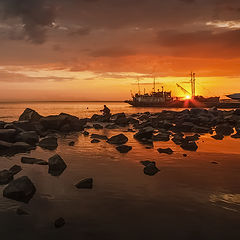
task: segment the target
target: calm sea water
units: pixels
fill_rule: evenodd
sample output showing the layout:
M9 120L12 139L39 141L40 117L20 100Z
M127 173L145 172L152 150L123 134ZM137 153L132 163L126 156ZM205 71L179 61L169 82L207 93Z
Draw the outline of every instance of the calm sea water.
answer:
M38 190L28 205L4 198L0 196L0 234L3 239L25 240L32 239L82 239L86 240L159 239L169 240L176 239L212 240L216 239L227 240L239 240L240 236L240 140L227 137L222 141L213 140L207 135L203 135L198 142L199 148L197 152L186 152L172 142L156 142L153 149L147 149L133 138L133 133L124 133L129 139L128 144L134 148L128 154L121 154L117 152L114 146L102 141L96 144L90 143L91 139L78 134L59 136L59 146L56 151L43 150L38 148L29 154L19 154L11 158L0 157L0 169L7 169L15 164L21 165L24 170L14 177L26 175L32 180ZM75 103L8 103L0 104L0 115L4 121L16 120L26 107L33 108L42 115L57 114L64 112L76 115L80 117L88 117L102 109L104 103ZM60 154L68 166L61 176L55 177L49 175L47 166L21 164L20 160L22 156L29 156L41 158L46 160L56 153ZM151 111L159 111L159 109L139 108L133 108L124 103L106 103L113 112L124 112L129 113ZM155 161L160 172L153 176L148 176L143 173L143 166L139 162L144 160ZM94 189L75 189L74 184L84 177L94 177ZM101 130L89 129L90 133L98 133L110 136L124 131L124 129L110 130L105 129ZM170 147L175 151L171 156L157 153L157 147ZM60 229L54 229L53 221L62 216L66 221L66 225ZM19 205L30 212L30 216L17 216L15 212ZM69 147L68 143L72 140L76 142L75 147ZM187 153L187 157L183 157L183 153ZM219 164L212 164L213 160ZM1 191L5 186L0 186Z

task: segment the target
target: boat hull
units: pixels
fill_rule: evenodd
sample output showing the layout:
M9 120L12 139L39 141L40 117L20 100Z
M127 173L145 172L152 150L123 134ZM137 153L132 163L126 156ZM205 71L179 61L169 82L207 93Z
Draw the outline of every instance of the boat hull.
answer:
M240 108L240 102L200 102L188 100L184 101L175 101L164 103L158 103L146 102L142 102L127 100L125 102L135 107L149 107L168 108L210 108L214 107L226 109L236 108Z

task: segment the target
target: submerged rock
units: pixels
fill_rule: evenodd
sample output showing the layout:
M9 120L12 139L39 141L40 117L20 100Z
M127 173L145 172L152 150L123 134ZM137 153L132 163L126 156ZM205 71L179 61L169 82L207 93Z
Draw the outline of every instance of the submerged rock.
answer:
M16 175L17 174L21 171L22 171L22 167L18 165L15 165L11 167L8 171L12 173L12 175Z
M36 189L34 185L31 181L27 176L23 176L9 183L9 184L3 191L3 196L7 198L26 203L28 203L35 193L36 191Z
M128 138L123 134L120 134L113 136L109 139L107 141L108 143L113 144L125 144L128 140Z
M9 183L9 182L13 180L13 176L12 172L11 172L7 170L3 170L1 171L0 172L0 185L4 185Z
M184 142L179 146L185 150L192 151L196 151L198 148L197 144L194 142Z
M101 141L97 139L93 139L92 138L91 143L99 143Z
M57 138L55 137L47 137L43 139L39 142L39 146L42 148L44 148L50 150L54 150L58 147Z
M16 214L21 216L24 215L29 215L29 213L25 210L24 209L19 207L19 208L16 209Z
M91 138L95 139L108 140L108 137L105 135L95 134L91 134Z
M93 178L87 178L83 179L75 185L76 187L80 189L80 188L84 188L91 189L93 186Z
M48 167L49 165L48 173L52 175L53 176L60 176L66 168L67 166L63 159L57 154L55 154L55 155L49 158L48 161Z
M127 145L119 145L121 146L117 146L116 149L121 153L126 153L130 151L131 149L132 151L132 147Z
M44 165L48 165L48 162L44 161L45 160L35 158L27 157L22 157L21 160L22 163L27 164L33 164Z
M170 148L159 148L157 149L159 153L162 153L169 154L169 155L173 153L173 150Z
M59 218L56 220L55 220L54 224L55 228L60 228L64 226L65 224L65 220L61 217Z

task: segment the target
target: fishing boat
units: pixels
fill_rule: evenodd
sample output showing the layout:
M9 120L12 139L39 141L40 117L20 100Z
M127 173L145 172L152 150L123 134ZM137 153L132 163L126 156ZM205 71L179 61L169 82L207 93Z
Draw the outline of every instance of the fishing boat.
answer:
M196 96L196 74L191 72L191 79L187 83L191 83L191 93L184 88L178 84L177 85L184 93L186 95L185 98L177 97L172 97L172 91L165 91L163 86L161 91L155 89L156 85L155 77L153 83L153 90L151 93L147 93L141 94L140 87L138 93L132 95L132 100L126 100L125 102L135 107L149 107L172 108L210 108L214 107L221 108L240 108L240 94L233 94L233 96L231 99L231 95L226 95L230 98L229 100L225 99L221 100L220 97L210 97ZM238 95L239 99L233 97ZM139 80L138 85L139 87Z

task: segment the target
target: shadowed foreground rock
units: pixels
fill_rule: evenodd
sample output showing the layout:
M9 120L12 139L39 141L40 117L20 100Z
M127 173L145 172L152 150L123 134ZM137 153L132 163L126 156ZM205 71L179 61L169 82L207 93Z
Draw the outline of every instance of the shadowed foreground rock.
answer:
M123 134L120 134L113 136L109 139L107 141L108 143L113 144L125 144L128 140L128 138Z
M80 188L84 188L91 189L93 186L93 178L85 178L87 179L83 179L75 185L76 187L80 189Z
M28 203L35 193L36 191L36 189L34 185L31 181L27 176L23 176L9 183L9 184L3 191L3 196L7 198L26 203Z
M14 175L15 175L21 171L22 171L22 167L18 165L16 165L12 166L9 170L9 172L10 172Z
M13 176L12 172L11 172L7 170L3 170L1 171L0 172L0 185L4 185L9 183L9 182L13 180Z
M127 145L119 145L121 146L117 146L116 149L121 153L126 153L130 151L131 149L132 151L132 147Z
M45 161L41 159L26 157L22 157L21 160L22 163L27 164L33 164L44 165L48 165L48 162Z
M47 137L43 139L39 142L39 146L42 148L44 148L50 150L54 150L58 147L57 138L55 137Z
M57 154L53 156L48 159L48 163L49 167L48 172L50 174L53 176L57 176L61 175L66 168L67 166L63 159Z
M65 221L61 216L60 218L56 219L58 220L55 220L54 224L55 228L60 228L64 226L66 222Z

